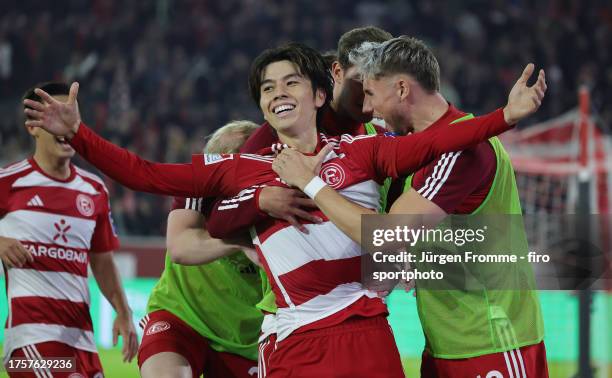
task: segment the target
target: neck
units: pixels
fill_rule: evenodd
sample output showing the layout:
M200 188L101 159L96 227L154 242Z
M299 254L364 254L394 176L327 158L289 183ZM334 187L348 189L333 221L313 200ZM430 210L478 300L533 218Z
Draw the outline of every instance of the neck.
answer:
M67 179L70 175L70 158L64 158L50 157L38 150L34 154L34 159L43 172L52 177L62 180Z
M412 120L412 124L415 132L420 132L425 130L443 116L449 108L449 105L439 92L432 94L422 94L420 99L418 101L419 105L411 110Z
M315 151L318 143L317 132L316 127L311 127L294 134L295 133L278 133L279 138L280 142L281 142L295 148L299 151L305 153L311 153Z

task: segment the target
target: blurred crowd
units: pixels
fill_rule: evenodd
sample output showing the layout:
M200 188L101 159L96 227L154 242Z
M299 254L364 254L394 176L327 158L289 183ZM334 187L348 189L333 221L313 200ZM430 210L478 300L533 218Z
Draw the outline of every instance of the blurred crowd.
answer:
M578 86L585 85L591 90L593 111L600 126L608 131L612 124L612 110L604 100L612 98L612 9L610 1L559 0L555 1L472 1L391 0L382 2L370 0L294 1L266 0L110 0L41 2L34 0L2 0L0 7L0 135L2 165L26 157L32 150L32 142L21 126L23 122L19 98L26 89L37 82L60 79L82 83L79 98L84 121L115 142L147 158L170 162L189 161L191 153L201 150L207 136L216 128L233 119L261 120L260 112L248 97L247 74L251 60L264 49L291 40L301 41L323 51L334 49L340 35L351 28L371 24L381 27L395 35L405 34L420 37L433 48L441 65L443 92L448 99L466 111L482 114L504 104L508 90L526 63L533 62L546 70L549 90L540 112L526 124L554 117L576 106ZM115 221L121 234L164 235L169 199L132 193L109 181Z

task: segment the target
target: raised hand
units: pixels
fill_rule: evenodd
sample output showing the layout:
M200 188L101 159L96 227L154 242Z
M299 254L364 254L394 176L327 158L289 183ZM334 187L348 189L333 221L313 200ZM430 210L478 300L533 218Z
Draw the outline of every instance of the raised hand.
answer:
M75 135L78 130L81 120L77 100L79 84L75 82L71 85L67 102L62 102L54 98L46 92L40 89L35 89L35 93L42 99L42 102L35 101L28 99L24 100L25 109L24 111L28 118L25 123L26 126L35 127L40 127L52 134L58 136L63 136L70 138Z
M18 240L10 238L0 237L0 261L8 268L14 267L19 268L23 266L29 262L33 262L33 257L28 250L26 250L23 246Z
M545 94L547 87L544 70L539 70L538 78L535 84L530 87L526 84L533 73L535 68L534 64L529 63L525 68L523 72L511 90L508 97L508 102L505 108L503 109L505 121L510 125L516 124L516 123L537 111L540 106Z
M275 159L272 166L273 169L283 181L302 190L313 177L317 176L321 168L323 162L328 153L332 150L332 146L328 144L315 156L306 156L294 149L284 149Z

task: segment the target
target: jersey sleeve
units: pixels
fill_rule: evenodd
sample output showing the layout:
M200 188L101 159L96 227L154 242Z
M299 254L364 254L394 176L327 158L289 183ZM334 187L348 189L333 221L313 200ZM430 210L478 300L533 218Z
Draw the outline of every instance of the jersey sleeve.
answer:
M0 218L4 217L8 211L8 200L11 182L8 178L4 178L0 177Z
M389 135L366 137L356 137L349 143L345 142L343 148L350 154L352 159L360 168L365 170L374 178L381 181L386 177L396 178L403 175L408 175L425 166L432 160L445 153L467 149L513 128L505 122L502 108L491 113L454 124L445 125L434 130L429 130L400 137L394 137Z
M234 236L239 232L265 219L269 216L261 211L258 206L258 200L259 194L263 187L256 185L243 190L237 195L230 198L218 199L212 207L211 212L207 218L207 229L210 235L215 238L228 238Z
M228 238L245 229L267 218L268 215L259 210L258 203L258 199L261 189L256 186L244 190L234 197L226 198L220 198L212 205L210 213L207 217L207 229L210 235L216 238ZM265 123L255 130L240 149L240 153L255 153L266 147L270 146L278 141L278 137L275 131L268 123Z
M495 154L489 145L483 144L476 148L443 154L424 168L415 173L412 182L412 186L421 196L434 203L449 214L454 213L465 200L485 184L490 182L494 177L496 166Z
M100 253L113 251L119 248L120 243L114 227L114 223L112 218L112 214L110 208L110 203L106 189L100 194L104 196L103 201L105 205L104 209L99 214L96 220L96 224L92 238L90 251L94 253Z
M171 210L184 209L189 210L193 210L205 214L205 208L206 208L205 204L206 202L204 198L191 198L177 197L173 197L173 200Z
M168 164L152 162L143 159L127 150L117 146L97 135L85 125L81 124L77 133L70 142L77 152L88 161L109 177L132 190L164 195L177 195L187 197L203 197L221 195L232 195L238 192L235 177L238 155L194 155L191 164Z

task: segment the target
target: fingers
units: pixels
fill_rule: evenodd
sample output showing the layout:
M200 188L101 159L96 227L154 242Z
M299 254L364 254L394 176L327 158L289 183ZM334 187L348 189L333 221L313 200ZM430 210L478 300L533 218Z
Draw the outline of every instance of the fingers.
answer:
M289 215L289 216L284 217L285 220L300 231L301 232L305 234L309 234L308 229L302 224L293 216Z
M28 120L25 122L25 126L32 127L43 127L43 121L41 120Z
M77 82L73 82L71 85L68 98L68 103L70 104L74 104L76 101L78 93L79 87L79 83Z
M303 197L305 196L300 192L300 195L295 198L295 204L300 207L318 208L315 201L307 197Z
M333 146L330 144L328 144L324 146L316 156L317 165L321 164L323 163L326 156L333 150Z
M130 331L131 347L131 352L129 357L128 362L130 362L134 359L137 354L138 348L138 340L135 331L131 332Z
M36 101L29 99L25 99L23 102L26 107L36 110L43 112L45 108L45 106L42 102Z
M53 98L53 97L43 90L39 88L36 88L34 92L45 102L49 103L50 104L55 104L59 103L59 101Z
M535 67L533 63L528 63L517 82L520 83L526 84L528 80L532 74L534 70L534 66Z
M118 342L118 339L119 331L118 327L113 327L112 333L113 339L113 346L116 346Z
M45 114L40 111L26 108L24 111L25 114L30 118L38 120L42 119L44 115Z
M298 208L294 210L294 214L298 217L313 223L319 224L323 222L323 220L319 217L309 213L310 212L308 212Z

